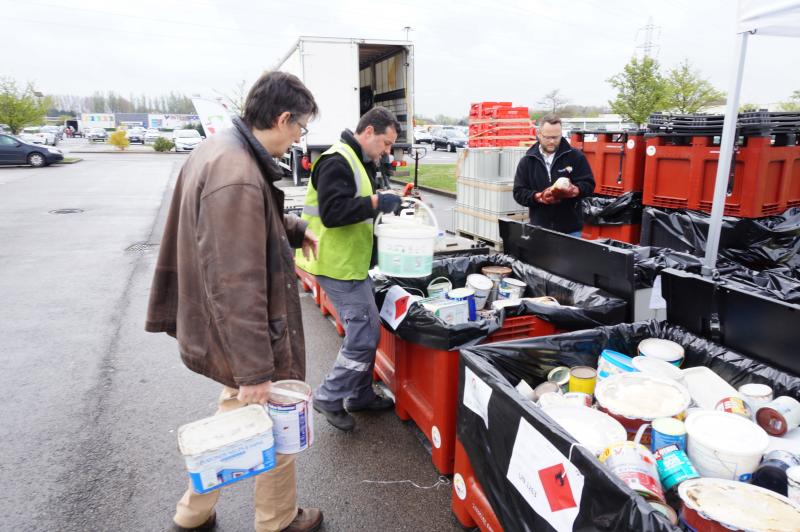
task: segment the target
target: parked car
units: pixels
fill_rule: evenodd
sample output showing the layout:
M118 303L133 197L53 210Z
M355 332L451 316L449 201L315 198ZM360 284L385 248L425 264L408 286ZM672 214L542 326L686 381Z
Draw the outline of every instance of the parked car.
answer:
M0 134L11 134L11 128L6 124L0 124Z
M144 128L139 127L135 127L130 129L126 132L126 136L131 143L139 143L143 145L145 144L145 133Z
M144 134L144 142L148 144L152 144L159 138L163 136L161 132L156 128L151 128L146 130Z
M22 130L20 137L26 140L38 144L55 145L57 141L54 133L47 131L41 127L27 127Z
M51 133L54 135L56 143L61 140L62 140L63 136L63 129L58 126L44 126L41 128L42 132Z
M431 144L433 142L433 138L429 131L424 128L415 128L414 133L414 142L418 144L425 143Z
M175 150L176 152L193 150L202 140L202 138L198 131L194 129L181 129L173 131L173 141L175 145Z
M455 152L457 148L464 148L467 144L467 137L461 129L454 127L444 127L435 129L432 134L433 140L433 147L434 151L439 148L443 148L450 152Z
M38 144L29 143L17 137L6 134L0 134L0 164L5 165L22 165L27 164L36 167L40 167L55 163L63 160L63 153L58 148L51 148Z
M86 138L91 142L99 141L103 142L108 140L108 133L105 129L101 128L91 128L87 134L86 133Z

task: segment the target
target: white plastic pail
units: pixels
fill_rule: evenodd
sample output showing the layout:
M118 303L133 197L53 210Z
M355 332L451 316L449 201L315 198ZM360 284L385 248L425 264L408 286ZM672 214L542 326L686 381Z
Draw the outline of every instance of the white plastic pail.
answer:
M431 209L415 198L404 198L420 205L427 211L429 219L434 225L424 225L410 221L400 220L390 224L381 223L382 213L376 218L374 232L378 240L378 264L382 273L388 276L404 278L412 278L425 277L431 275L435 241L438 234L438 223Z

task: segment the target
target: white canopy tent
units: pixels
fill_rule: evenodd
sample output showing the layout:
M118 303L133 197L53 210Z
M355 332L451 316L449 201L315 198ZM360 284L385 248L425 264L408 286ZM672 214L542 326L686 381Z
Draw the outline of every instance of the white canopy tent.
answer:
M703 272L708 275L712 273L716 266L722 220L735 139L741 87L749 35L800 37L800 0L739 0L738 26L734 60L735 67L729 87L712 208Z

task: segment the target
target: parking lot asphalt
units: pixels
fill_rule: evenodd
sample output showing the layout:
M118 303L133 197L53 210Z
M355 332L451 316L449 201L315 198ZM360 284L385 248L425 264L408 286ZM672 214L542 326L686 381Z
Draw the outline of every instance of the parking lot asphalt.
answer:
M220 385L185 369L178 356L175 341L167 336L144 333L143 322L162 225L175 177L186 155L167 157L157 155L87 154L81 163L35 169L20 167L0 169L0 290L0 331L4 340L0 354L4 443L0 448L0 483L5 487L0 498L1 529L35 531L166 530L176 502L186 485L186 472L177 447L176 430L180 425L213 414ZM321 507L326 515L326 531L379 530L460 530L450 511L450 485L442 483L415 431L389 411L376 415L358 414L358 429L348 434L337 431L316 414L316 442L298 461L299 504ZM307 293L301 296L307 350L308 382L316 386L332 364L341 341L328 318L324 318ZM252 479L224 489L218 508L220 532L252 530ZM81 209L73 214L51 214L56 209Z

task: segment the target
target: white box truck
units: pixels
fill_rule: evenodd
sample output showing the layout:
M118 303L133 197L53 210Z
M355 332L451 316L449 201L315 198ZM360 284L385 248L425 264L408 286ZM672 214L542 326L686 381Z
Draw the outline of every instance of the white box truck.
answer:
M295 185L300 185L314 160L340 138L341 131L346 128L354 130L361 115L376 105L385 106L394 113L401 125L393 155L396 161L402 160L403 153L409 150L413 142L413 117L414 83L413 44L409 41L376 40L348 38L301 37L274 69L289 72L300 78L313 94L320 110L319 117L309 125L309 133L301 139L301 143L293 147L281 163L292 174Z

